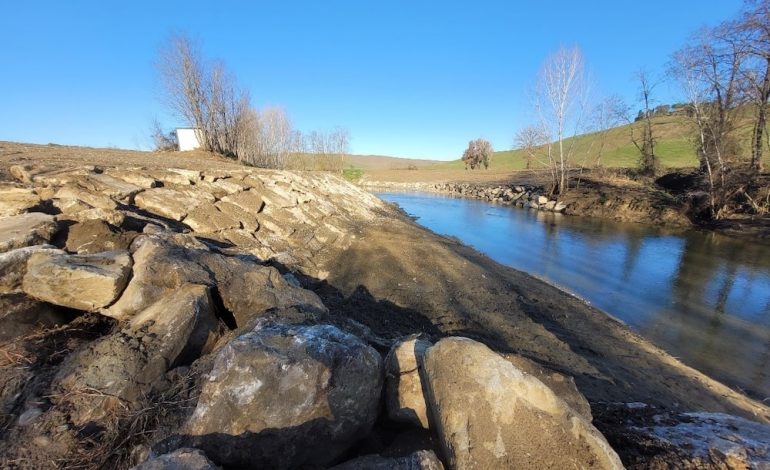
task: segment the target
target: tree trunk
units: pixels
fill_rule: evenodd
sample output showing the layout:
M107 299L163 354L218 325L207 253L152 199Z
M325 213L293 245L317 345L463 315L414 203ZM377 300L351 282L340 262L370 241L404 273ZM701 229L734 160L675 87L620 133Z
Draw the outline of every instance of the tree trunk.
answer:
M760 92L757 113L757 119L753 131L752 153L751 168L757 173L762 172L763 136L766 124L766 110L768 98L770 98L770 56L766 60L766 69Z

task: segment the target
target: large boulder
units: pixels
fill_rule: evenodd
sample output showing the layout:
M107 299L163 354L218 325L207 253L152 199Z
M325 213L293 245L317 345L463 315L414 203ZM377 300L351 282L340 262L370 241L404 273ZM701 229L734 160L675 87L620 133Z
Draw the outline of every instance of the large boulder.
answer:
M68 230L65 248L69 251L81 254L97 253L106 251L127 250L136 233L129 233L123 232L103 220L89 220L72 225Z
M465 338L444 338L426 351L424 361L429 403L447 464L454 469L511 468L583 468L622 469L622 463L601 434L588 421L573 410L550 389L535 377L525 373L481 343Z
M262 211L265 203L261 194L254 190L247 190L249 191L244 191L228 196L222 198L222 201L231 204L240 208L247 213L256 214Z
M7 217L0 219L0 253L14 249L28 246L50 242L57 231L58 227L55 217L47 214L37 212L33 212Z
M94 311L112 304L123 291L131 273L132 261L128 251L115 251L84 255L72 255L52 250L34 252L27 261L27 269L22 282L22 290L30 296L53 304L88 311Z
M535 377L551 389L557 396L563 400L574 410L590 422L593 419L590 404L578 389L573 378L541 366L533 361L522 356L514 354L505 354L502 356L520 370Z
M240 228L241 224L237 219L222 211L212 203L206 202L199 205L188 213L184 220L184 224L188 225L193 231L202 233L217 232L222 230Z
M427 429L430 427L427 407L424 395L424 385L421 376L425 351L431 346L430 342L411 337L394 345L385 360L386 380L386 404L389 418L394 421L407 423Z
M217 470L220 468L208 459L202 451L195 449L183 448L172 452L151 458L143 463L132 468L131 470Z
M174 220L181 221L192 210L204 201L205 199L194 197L196 195L168 188L153 188L144 191L135 197L135 205L150 212Z
M92 207L108 210L113 210L117 208L117 203L108 196L100 192L89 191L77 185L66 185L57 190L53 197L54 199L80 201Z
M651 468L679 468L682 462L688 462L692 468L745 469L770 469L770 426L739 417L721 413L699 412L680 413L672 412L664 412L646 407L642 404L637 403L623 415L634 424L624 431L629 437L627 441L632 445L639 443L639 450L630 455L645 455L645 447L662 449L650 461L638 463ZM632 461L632 465L638 464Z
M114 305L102 313L118 319L129 318L152 303L187 283L205 284L215 288L225 308L232 313L235 326L243 326L269 309L302 306L321 311L326 310L319 298L311 291L291 286L275 268L263 266L251 260L225 256L202 249L187 248L171 240L146 235L136 238L132 245L134 263L133 276L124 294Z
M420 450L411 454L400 457L386 457L378 455L369 455L356 458L333 467L329 470L443 470L444 466L433 451L429 450Z
M355 337L329 325L299 326L277 325L259 325L254 330L231 341L217 354L211 374L204 383L196 409L183 430L193 446L201 449L219 465L258 468L292 468L311 464L320 466L332 462L352 444L368 434L378 415L382 382L382 361L378 352Z
M0 187L0 217L17 215L25 212L37 206L41 203L41 199L32 189L13 186L8 186L4 185Z
M27 263L32 254L37 252L46 251L63 254L63 252L50 245L35 245L11 250L4 253L0 253L0 294L12 293L21 291L23 278L27 271Z
M211 350L221 331L208 286L189 284L179 288L137 315L119 331L97 341L71 358L59 374L55 382L55 388L62 392L59 399L70 405L72 421L81 425L93 420L100 421L123 405L136 403L162 375L175 365L188 362Z

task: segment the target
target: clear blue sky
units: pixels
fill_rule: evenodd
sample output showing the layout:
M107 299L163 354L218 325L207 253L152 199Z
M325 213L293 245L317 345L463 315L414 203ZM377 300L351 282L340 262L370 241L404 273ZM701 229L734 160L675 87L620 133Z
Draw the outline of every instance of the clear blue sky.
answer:
M636 85L630 75L641 67L661 74L671 53L699 26L717 23L739 11L741 0L550 1L526 2L328 1L216 2L3 1L0 22L0 140L147 149L150 124L155 116L170 127L180 124L166 114L160 101L153 62L161 45L171 32L183 32L200 41L207 56L223 59L258 105L277 104L285 107L301 130L328 129L338 125L350 129L354 153L448 159L459 157L469 140L481 136L491 140L496 149L509 148L515 131L531 118L527 93L544 58L561 45L580 45L596 82L593 90L608 94L616 93L632 101ZM657 98L663 102L677 99L675 87L660 85Z

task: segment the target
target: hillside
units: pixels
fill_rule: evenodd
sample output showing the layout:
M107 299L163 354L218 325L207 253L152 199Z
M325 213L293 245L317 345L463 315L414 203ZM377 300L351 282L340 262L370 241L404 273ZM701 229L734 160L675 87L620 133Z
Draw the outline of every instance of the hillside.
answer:
M438 162L433 160L429 160L405 158L376 155L350 155L346 157L345 166L363 170L379 170L402 169L419 168L434 165Z
M580 135L566 140L565 145L575 145L573 166L594 167L601 152L601 163L603 167L618 168L636 167L639 153L631 140L632 133L640 137L642 123L633 123L602 131ZM665 168L675 168L692 167L697 165L697 158L692 140L694 130L684 115L667 115L653 118L653 134L656 141L656 153ZM524 150L508 150L495 152L491 168L497 171L512 171L525 169ZM738 134L740 141L748 143L751 133L751 123L747 116L739 121ZM434 169L463 169L465 164L459 159L451 162L436 165ZM765 165L770 164L770 151L764 155Z

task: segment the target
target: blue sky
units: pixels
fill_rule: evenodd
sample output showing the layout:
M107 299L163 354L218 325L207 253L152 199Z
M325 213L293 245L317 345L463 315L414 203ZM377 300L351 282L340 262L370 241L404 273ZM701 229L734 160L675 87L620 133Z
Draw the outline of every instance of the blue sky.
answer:
M731 17L741 6L740 0L553 1L525 2L329 1L220 2L102 2L69 1L41 2L2 2L0 13L0 140L147 149L149 130L154 117L169 127L181 124L163 110L153 62L158 50L171 33L183 32L200 41L207 56L224 60L257 105L282 105L290 114L296 126L305 131L343 126L350 130L354 153L445 159L459 158L469 139L485 136L498 149L510 148L513 134L532 118L528 92L545 57L562 45L580 45L594 81L594 93L620 94L632 103L636 85L631 75L641 67L662 75L669 57L696 28ZM660 102L677 100L676 88L664 82L657 89Z

